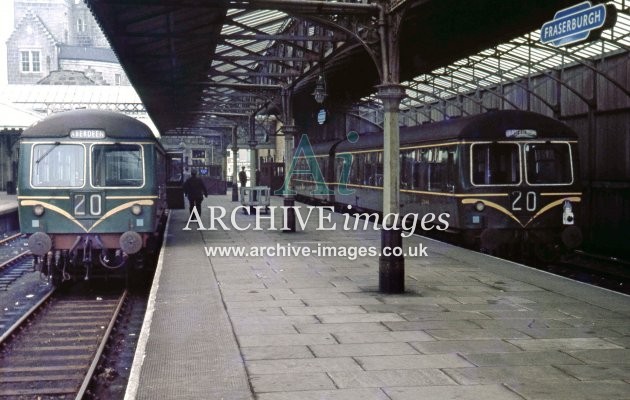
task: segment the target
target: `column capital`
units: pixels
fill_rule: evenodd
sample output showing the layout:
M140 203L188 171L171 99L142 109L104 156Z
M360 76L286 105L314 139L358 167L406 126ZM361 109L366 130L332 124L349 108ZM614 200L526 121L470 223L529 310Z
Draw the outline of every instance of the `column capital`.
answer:
M255 149L258 143L256 140L250 140L249 142L248 140L248 144L250 148L251 149Z
M378 91L376 97L382 100L385 111L391 111L396 110L397 112L401 100L406 97L406 91L404 86L399 84L389 83L378 85L376 87Z

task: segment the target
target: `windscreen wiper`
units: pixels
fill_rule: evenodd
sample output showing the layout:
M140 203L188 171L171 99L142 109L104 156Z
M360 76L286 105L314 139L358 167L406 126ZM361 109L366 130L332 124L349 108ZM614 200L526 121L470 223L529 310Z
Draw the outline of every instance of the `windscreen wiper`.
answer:
M35 163L38 164L47 156L52 152L52 150L61 144L60 142L55 142L52 147L51 147L43 154L37 159Z

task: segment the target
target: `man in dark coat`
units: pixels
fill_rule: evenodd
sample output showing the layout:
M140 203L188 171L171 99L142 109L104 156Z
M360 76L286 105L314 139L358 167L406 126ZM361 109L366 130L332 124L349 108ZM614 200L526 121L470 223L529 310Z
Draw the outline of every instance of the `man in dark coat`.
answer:
M201 205L204 195L206 198L208 194L202 180L197 177L197 173L194 169L191 172L191 177L187 179L183 186L184 192L189 202L189 211L191 214L194 206L196 208L199 215L201 211Z
M239 172L238 177L242 188L246 186L247 179L248 181L247 175L245 171L245 167L242 167L242 170Z

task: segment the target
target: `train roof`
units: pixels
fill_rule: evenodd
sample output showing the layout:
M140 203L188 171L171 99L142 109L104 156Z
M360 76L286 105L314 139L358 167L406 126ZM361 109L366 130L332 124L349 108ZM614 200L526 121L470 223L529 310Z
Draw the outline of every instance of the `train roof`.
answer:
M443 142L463 140L513 140L519 137L510 138L506 136L506 130L518 131L535 130L537 139L577 139L576 133L563 123L557 120L538 113L516 110L503 110L499 111L492 111L482 114L452 119L439 122L411 127L402 127L400 131L400 146L426 142ZM337 152L359 150L382 146L383 138L382 132L360 135L359 141L353 144L345 141L337 145Z
M66 137L70 135L70 131L83 129L88 130L104 130L108 138L133 139L146 139L157 140L149 127L142 122L136 119L120 113L108 111L94 110L76 110L58 113L45 118L23 131L22 138L55 138Z

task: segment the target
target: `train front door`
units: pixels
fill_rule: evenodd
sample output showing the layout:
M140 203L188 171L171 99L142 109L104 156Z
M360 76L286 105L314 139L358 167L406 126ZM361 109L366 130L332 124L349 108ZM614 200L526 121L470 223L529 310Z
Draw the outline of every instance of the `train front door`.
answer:
M184 166L183 153L167 153L167 180L166 184L167 196L168 209L184 209L185 207L183 184L183 168Z

